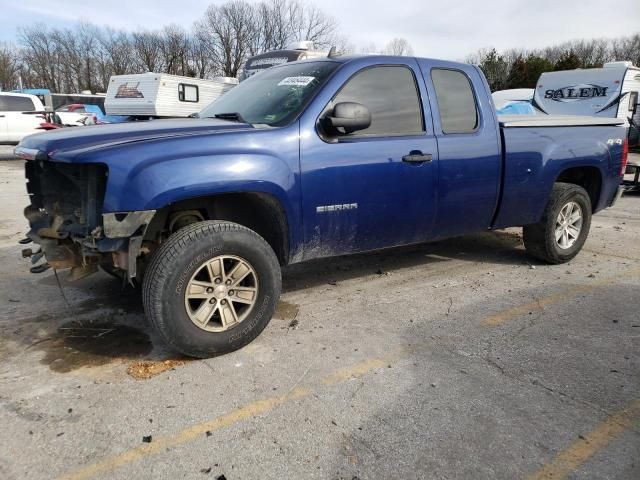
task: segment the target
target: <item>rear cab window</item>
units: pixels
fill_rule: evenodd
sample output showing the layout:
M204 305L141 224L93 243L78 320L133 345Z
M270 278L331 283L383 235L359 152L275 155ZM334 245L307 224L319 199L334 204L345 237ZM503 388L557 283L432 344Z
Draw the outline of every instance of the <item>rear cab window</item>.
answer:
M370 127L342 137L417 135L425 133L422 106L415 77L411 69L405 66L395 65L371 67L362 70L351 77L329 104L328 108L333 108L336 104L344 102L354 102L362 104L369 109L372 119Z
M16 112L35 111L35 107L33 101L28 97L15 96L7 95L0 95L0 111L11 112Z
M430 72L435 91L442 132L446 134L463 134L476 132L479 126L479 119L478 108L471 81L467 75L461 71L453 69L433 68Z

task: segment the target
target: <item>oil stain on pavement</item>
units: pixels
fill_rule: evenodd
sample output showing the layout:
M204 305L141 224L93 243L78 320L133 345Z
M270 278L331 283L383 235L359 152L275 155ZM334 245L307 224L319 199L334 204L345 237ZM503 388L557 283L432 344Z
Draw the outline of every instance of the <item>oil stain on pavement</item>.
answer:
M140 330L129 326L101 321L71 321L60 326L54 335L34 344L34 348L45 353L39 363L46 365L52 370L59 373L67 373L83 367L93 367L102 366L117 360L138 360L151 352L153 345L148 335Z

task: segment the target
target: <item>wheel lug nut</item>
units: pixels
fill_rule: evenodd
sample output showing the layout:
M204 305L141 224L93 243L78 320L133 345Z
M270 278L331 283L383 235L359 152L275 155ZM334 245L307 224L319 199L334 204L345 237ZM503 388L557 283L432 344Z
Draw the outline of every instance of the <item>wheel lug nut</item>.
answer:
M234 295L234 291L232 290L231 289L228 293L229 296L233 296Z
M228 280L225 282L227 286L228 285L229 285L233 282L230 280Z
M216 299L214 298L210 299L209 302L210 304L214 304L216 303Z
M209 293L213 293L214 289L210 287L206 289L206 292Z
M226 303L226 300L221 300L221 304L224 305L226 305L227 301Z
M214 283L219 284L221 283L221 279L220 278L216 278L214 281Z

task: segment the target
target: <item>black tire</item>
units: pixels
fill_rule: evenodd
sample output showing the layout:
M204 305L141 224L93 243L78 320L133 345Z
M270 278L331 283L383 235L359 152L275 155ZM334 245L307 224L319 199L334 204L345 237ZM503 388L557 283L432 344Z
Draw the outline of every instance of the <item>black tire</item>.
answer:
M256 338L268 324L275 310L281 291L281 272L278 260L273 250L263 238L253 231L235 223L215 221L205 221L190 225L176 232L154 253L143 280L143 305L147 317L167 343L180 352L190 357L206 358L234 351L246 345ZM233 255L246 260L255 270L259 284L256 301L252 309L244 320L225 331L217 332L206 331L194 324L187 314L184 296L187 284L205 261L221 255Z
M531 256L552 264L566 263L575 257L581 250L587 238L591 224L592 210L591 200L585 189L575 184L561 183L555 183L541 221L535 224L525 226L523 230L524 244L527 251ZM564 249L560 247L555 237L556 220L563 207L572 201L579 205L582 212L582 226L577 239L571 247Z

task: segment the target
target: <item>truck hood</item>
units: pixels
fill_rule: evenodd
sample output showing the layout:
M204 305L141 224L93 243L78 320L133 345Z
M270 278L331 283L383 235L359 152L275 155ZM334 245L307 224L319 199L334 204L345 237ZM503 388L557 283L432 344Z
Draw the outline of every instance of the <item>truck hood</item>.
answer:
M73 153L86 152L125 144L192 135L215 134L228 131L255 130L251 125L218 119L185 119L155 120L103 125L64 128L44 133L39 133L25 137L15 150L17 154L24 157L37 154L41 157L47 157L55 159L66 156Z

